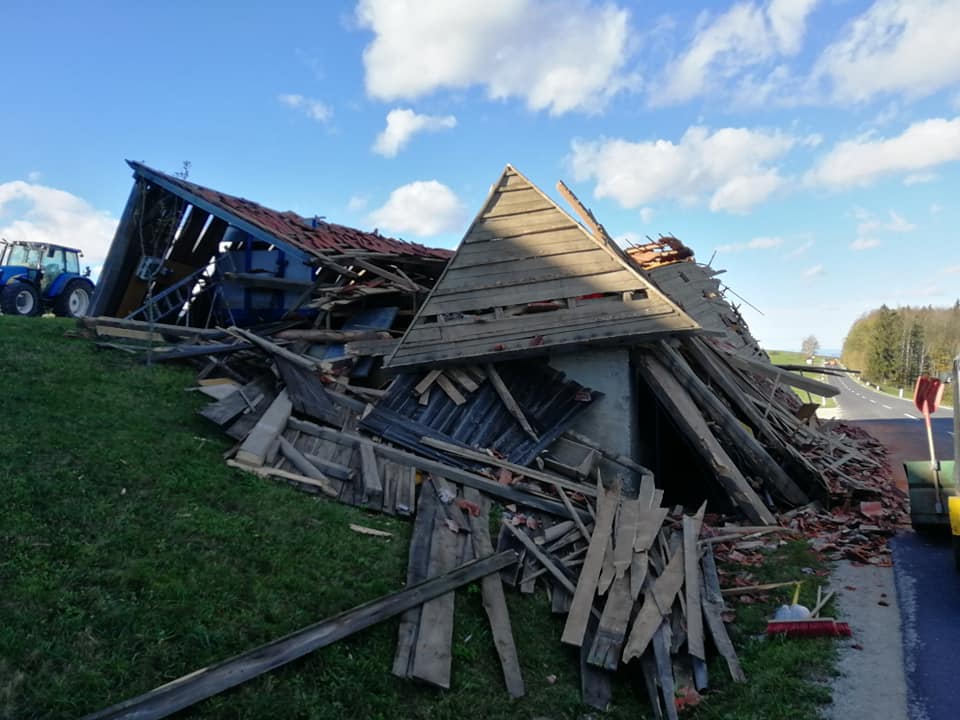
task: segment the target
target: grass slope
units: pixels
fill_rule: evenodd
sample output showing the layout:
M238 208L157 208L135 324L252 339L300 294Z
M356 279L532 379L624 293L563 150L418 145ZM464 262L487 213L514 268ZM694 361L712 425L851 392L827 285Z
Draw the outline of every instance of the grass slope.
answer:
M194 412L205 400L185 390L194 376L187 368L139 366L123 353L97 350L90 342L62 337L71 324L61 320L0 317L0 369L4 400L0 428L0 718L67 718L88 713L403 586L410 523L365 513L228 469L220 459L229 442ZM397 621L387 622L186 711L183 716L210 718L381 718L526 717L573 718L581 716L576 653L560 644L562 620L551 615L545 597L507 594L529 697L516 703L506 698L477 586L458 592L452 692L439 692L390 675ZM825 691L794 675L829 665L830 643L768 643L754 639L763 628L765 608L750 606L737 625L750 684L710 694L692 718L813 718ZM789 546L760 574L764 580L796 577L799 566L817 564L805 547ZM609 718L647 715L645 694L626 687L621 677ZM347 528L352 521L394 532L391 540L358 535ZM726 684L720 664L714 665L714 685Z

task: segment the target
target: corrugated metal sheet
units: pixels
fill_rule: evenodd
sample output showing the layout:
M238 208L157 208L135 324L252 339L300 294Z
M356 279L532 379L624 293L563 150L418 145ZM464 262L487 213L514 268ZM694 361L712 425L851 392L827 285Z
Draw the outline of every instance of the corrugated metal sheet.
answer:
M386 395L362 421L361 426L373 433L421 454L462 467L472 467L472 463L420 444L420 438L426 436L472 448L492 448L514 463L526 465L557 439L579 413L604 395L570 380L544 362L536 360L497 364L497 368L504 382L540 438L536 442L525 432L503 404L489 381L467 396L465 404L458 406L438 387L432 388L428 405L420 405L412 389L423 377L418 373L409 373L397 377Z
M234 196L171 176L136 162L127 161L136 174L150 180L161 178L167 188L191 202L193 196L221 210L225 215L224 219L231 223L230 215L252 225L280 241L307 251L319 251L327 253L349 252L353 250L444 259L452 256L453 252L446 249L432 248L416 243L408 242L320 220L312 221L290 211L280 212L246 199Z

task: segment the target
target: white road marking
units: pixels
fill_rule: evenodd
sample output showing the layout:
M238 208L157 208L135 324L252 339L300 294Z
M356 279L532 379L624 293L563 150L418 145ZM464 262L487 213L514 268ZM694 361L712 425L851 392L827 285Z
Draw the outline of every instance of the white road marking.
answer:
M868 401L872 403L872 404L876 404L876 400L871 399Z
M882 405L882 407L888 410L892 410L892 407L887 405Z
M911 419L917 419L916 417L911 415L908 413L904 413L905 416Z

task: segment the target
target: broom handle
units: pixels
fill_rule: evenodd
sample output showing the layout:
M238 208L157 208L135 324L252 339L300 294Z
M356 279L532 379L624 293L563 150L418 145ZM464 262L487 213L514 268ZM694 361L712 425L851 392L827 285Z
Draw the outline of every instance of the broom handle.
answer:
M931 470L937 470L937 466L931 422L929 405L925 402L924 405L924 417L926 428L931 465Z

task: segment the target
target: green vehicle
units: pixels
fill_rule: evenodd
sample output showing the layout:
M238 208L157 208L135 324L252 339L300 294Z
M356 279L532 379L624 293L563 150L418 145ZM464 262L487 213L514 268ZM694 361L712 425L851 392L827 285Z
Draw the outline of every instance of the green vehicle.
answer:
M89 279L90 269L81 274L79 258L83 255L80 250L52 244L0 240L0 311L6 315L37 316L48 310L61 317L84 317L89 312L95 284Z
M919 378L914 392L915 404L924 415L931 459L927 460L904 462L904 469L908 483L911 521L914 528L919 531L942 528L951 531L955 568L960 572L960 466L956 465L960 453L960 438L956 437L960 429L960 356L954 361L952 378L953 394L954 460L938 460L935 456L929 414L939 406L945 385L938 380L925 376Z

